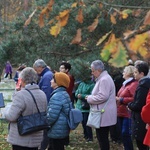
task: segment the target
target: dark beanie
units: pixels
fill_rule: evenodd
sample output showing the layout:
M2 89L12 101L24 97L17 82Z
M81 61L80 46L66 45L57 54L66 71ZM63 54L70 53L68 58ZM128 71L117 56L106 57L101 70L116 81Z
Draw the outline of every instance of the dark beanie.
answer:
M56 82L58 86L63 86L67 88L68 88L70 83L70 79L68 75L66 73L60 72L56 72L54 75L55 82Z

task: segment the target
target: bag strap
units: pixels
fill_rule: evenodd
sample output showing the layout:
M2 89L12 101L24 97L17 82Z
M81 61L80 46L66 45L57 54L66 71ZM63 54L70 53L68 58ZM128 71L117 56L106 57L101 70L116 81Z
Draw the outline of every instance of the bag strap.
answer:
M35 104L38 111L39 114L40 112L40 111L37 104L34 96L30 90L26 89L24 90L27 90L29 92L33 99Z
M101 110L98 109L98 104L97 106L97 110L101 112L102 114L105 110L105 106L106 107L109 101L110 97L110 95L108 99L105 103L105 104Z

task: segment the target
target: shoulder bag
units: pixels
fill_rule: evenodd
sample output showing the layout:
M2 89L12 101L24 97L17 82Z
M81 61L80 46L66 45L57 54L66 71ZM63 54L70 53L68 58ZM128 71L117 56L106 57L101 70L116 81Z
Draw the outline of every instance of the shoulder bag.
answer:
M19 134L21 135L25 135L33 133L41 130L48 129L50 128L50 124L49 126L47 119L46 112L40 112L40 111L38 107L35 99L33 95L30 90L26 89L31 95L33 99L35 104L38 111L37 113L25 116L23 116L21 115L18 119L17 123L18 129Z
M98 110L98 104L97 106L97 110L96 110L92 108L90 110L89 116L88 117L87 126L95 128L100 128L101 122L101 117L104 112L105 112L105 108L109 100L110 99L108 99L104 106L101 110Z

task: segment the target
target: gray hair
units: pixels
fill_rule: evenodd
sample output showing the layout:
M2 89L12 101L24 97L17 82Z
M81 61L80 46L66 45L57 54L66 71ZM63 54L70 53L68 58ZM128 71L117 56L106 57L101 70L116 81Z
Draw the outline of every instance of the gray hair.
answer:
M91 67L95 69L95 70L99 70L100 69L102 71L106 70L105 69L103 62L100 60L96 60L91 63Z
M45 68L47 67L47 64L41 59L39 59L35 61L33 65L34 68L40 67Z
M26 68L22 70L19 76L26 84L37 83L38 79L38 77L37 73L34 69L30 67L26 67Z

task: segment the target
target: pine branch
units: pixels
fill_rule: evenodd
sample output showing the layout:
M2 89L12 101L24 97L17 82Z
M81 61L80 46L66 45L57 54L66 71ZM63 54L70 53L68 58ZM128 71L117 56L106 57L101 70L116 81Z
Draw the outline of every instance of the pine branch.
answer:
M103 1L98 1L101 3L107 6L113 7L124 8L137 9L150 9L150 7L144 6L133 6L125 5L127 6L123 5L110 4ZM96 2L97 2L97 1L96 0Z

